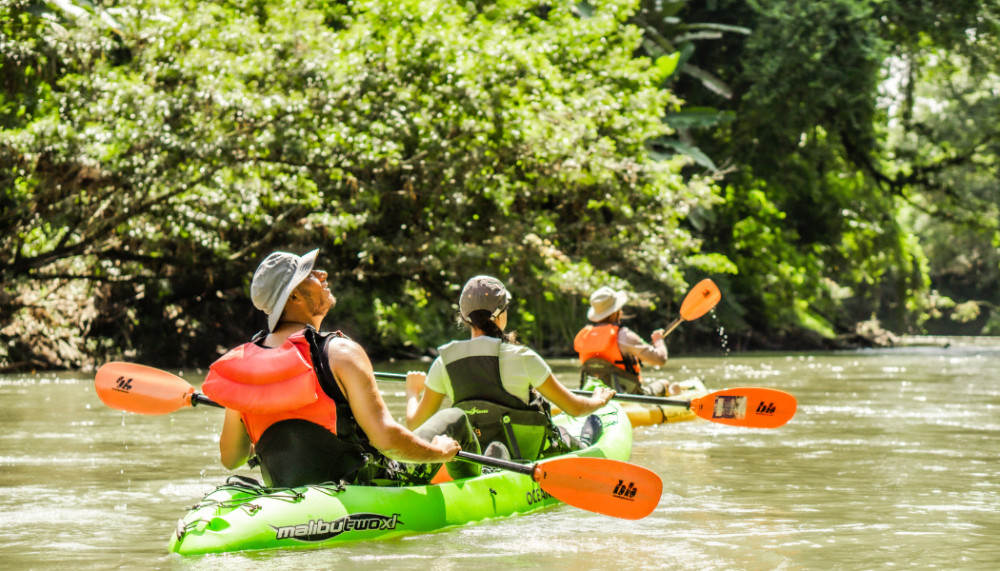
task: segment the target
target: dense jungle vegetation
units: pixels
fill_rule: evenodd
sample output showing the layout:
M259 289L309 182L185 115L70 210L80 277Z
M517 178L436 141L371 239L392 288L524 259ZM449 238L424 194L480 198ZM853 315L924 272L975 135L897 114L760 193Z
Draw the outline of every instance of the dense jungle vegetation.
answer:
M999 335L1000 323L1000 7L995 0L720 0L498 1L402 0L58 1L0 0L0 284L0 371L89 367L116 358L172 367L201 367L266 324L247 299L250 276L264 255L276 249L302 253L317 246L339 303L325 324L351 334L377 358L421 356L452 337L458 292L467 277L486 272L504 280L516 298L511 323L523 340L546 355L566 355L585 318L589 293L604 283L632 291L632 327L645 334L673 319L688 288L705 276L720 284L724 297L714 313L680 327L669 339L674 350L830 348L871 340L870 332Z

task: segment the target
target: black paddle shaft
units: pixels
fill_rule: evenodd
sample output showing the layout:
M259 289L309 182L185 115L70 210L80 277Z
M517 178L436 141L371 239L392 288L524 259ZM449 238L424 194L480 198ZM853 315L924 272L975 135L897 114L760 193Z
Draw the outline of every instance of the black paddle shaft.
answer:
M504 460L471 453L463 451L459 451L456 455L456 457L469 462L486 465L526 475L533 476L536 464L526 465Z
M640 403L662 405L690 407L691 405L690 401L686 400L667 399L667 398L643 395L627 394L622 394L618 393L612 398L615 400ZM591 396L594 394L590 391L578 390L571 390L572 393L584 396Z
M219 408L225 408L224 406L212 400L206 396L200 393L196 392L192 394L191 403L192 407L202 404Z

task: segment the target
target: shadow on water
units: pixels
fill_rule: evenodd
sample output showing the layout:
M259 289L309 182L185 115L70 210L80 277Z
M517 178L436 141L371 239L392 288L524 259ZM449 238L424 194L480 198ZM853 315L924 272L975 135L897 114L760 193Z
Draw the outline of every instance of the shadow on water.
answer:
M488 566L557 569L893 569L994 569L1000 552L1000 482L996 459L1000 454L1000 347L955 342L950 346L810 354L742 354L708 358L676 358L650 376L680 380L698 376L712 389L761 385L791 392L799 401L798 413L789 424L774 430L741 429L700 421L636 428L632 461L655 470L664 480L664 496L653 515L637 522L617 520L565 506L532 515L491 521L432 534L321 551L252 553L183 558L166 553L166 541L181 513L229 475L217 462L217 436L222 412L211 408L186 409L166 416L132 416L105 408L93 393L92 378L78 373L0 376L0 520L5 536L0 548L3 569L325 569L343 565L358 569L480 569ZM402 383L380 383L394 415L402 416ZM576 381L575 362L552 361L556 373L567 385ZM393 373L427 364L395 363L376 367ZM185 377L199 385L201 375L190 371Z

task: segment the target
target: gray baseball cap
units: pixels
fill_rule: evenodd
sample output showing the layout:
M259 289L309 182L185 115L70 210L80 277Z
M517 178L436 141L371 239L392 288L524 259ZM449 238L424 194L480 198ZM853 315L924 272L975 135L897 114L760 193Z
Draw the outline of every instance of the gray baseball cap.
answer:
M314 249L301 257L287 252L273 252L259 266L254 274L251 285L251 298L255 307L268 315L268 331L273 331L278 322L290 294L312 271L319 249Z
M481 275L471 278L465 285L460 296L460 312L463 319L467 321L470 313L477 310L486 310L490 312L493 320L500 315L509 303L511 296L502 283L495 278L489 276Z

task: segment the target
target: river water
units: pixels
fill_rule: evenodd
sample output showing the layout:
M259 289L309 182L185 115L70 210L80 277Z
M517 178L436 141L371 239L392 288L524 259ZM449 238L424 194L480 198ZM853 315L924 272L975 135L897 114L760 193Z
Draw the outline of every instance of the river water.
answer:
M636 429L632 461L656 471L664 481L664 494L654 514L640 521L623 521L564 506L525 516L489 521L426 535L324 550L183 557L166 553L167 540L183 511L228 476L217 460L217 436L222 417L221 410L201 406L158 417L126 414L104 407L94 392L92 376L70 372L0 376L0 568L8 571L28 569L296 569L477 569L496 568L589 569L772 570L997 569L1000 565L1000 340L953 339L950 347L805 354L736 354L707 358L674 358L652 376L682 380L698 376L712 390L744 385L786 390L798 399L798 414L784 427L769 430L729 427L701 420ZM382 381L383 392L397 417L402 416L402 384ZM572 361L550 361L561 380L571 385L576 375ZM394 363L375 367L384 371L403 371L414 364ZM202 380L198 371L182 372L196 386Z

